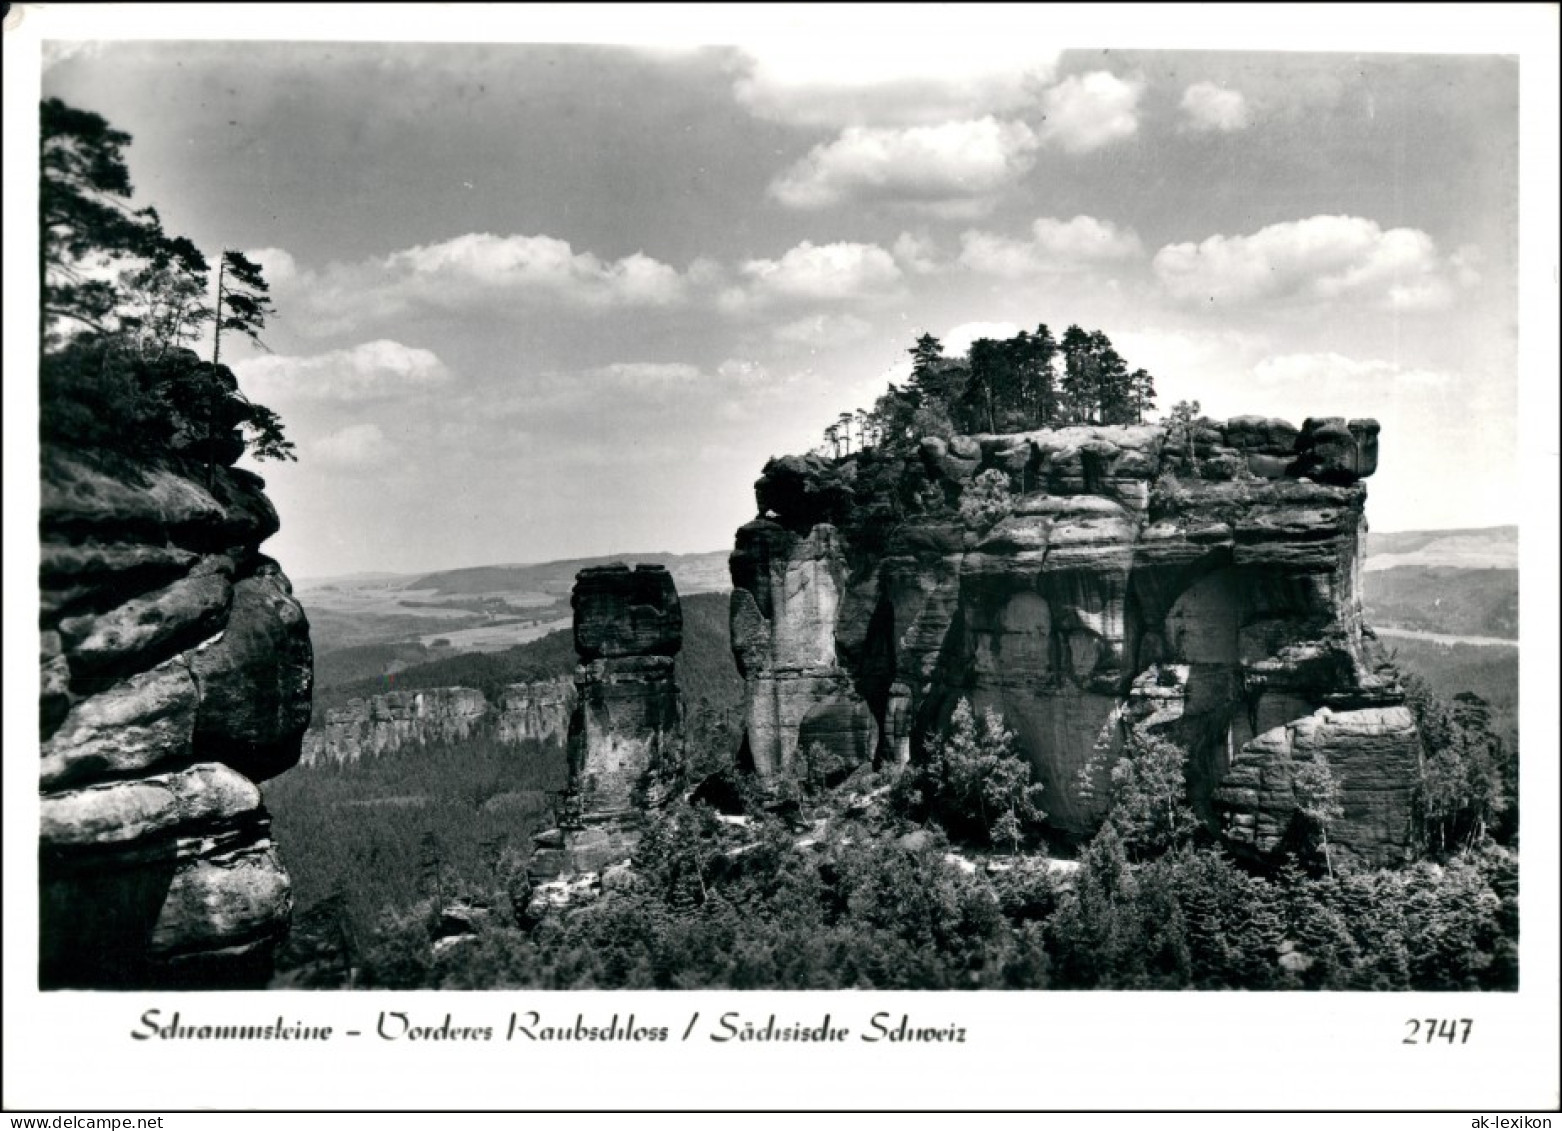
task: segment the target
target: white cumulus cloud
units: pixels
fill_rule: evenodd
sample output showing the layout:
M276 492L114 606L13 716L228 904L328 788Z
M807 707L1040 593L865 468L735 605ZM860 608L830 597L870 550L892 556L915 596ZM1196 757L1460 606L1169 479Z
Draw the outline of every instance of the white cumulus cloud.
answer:
M701 372L697 366L685 363L621 362L607 365L588 371L588 376L629 385L647 387L675 385L692 383L700 380Z
M906 270L914 274L929 274L939 268L939 252L936 243L927 235L908 232L902 232L895 241L891 250L898 263Z
M1220 329L1189 330L1151 324L1110 333L1113 343L1132 368L1145 367L1155 378L1160 408L1164 414L1179 400L1200 400L1211 415L1233 415L1262 411L1264 407L1251 400L1251 373L1254 363L1272 347L1266 336L1228 326Z
M1245 129L1250 123L1248 107L1244 97L1240 91L1226 89L1211 82L1201 82L1186 87L1180 104L1188 128L1198 132L1231 132Z
M60 64L75 60L91 60L100 57L110 45L109 41L95 40L42 39L40 43L41 67L45 72Z
M990 195L1014 183L1033 167L1038 138L1024 122L985 119L947 122L938 125L903 128L849 127L836 140L814 147L807 156L782 173L770 186L771 195L789 208L819 209L863 199L882 199L934 206L942 202L965 202Z
M724 293L720 303L730 311L786 303L851 301L899 294L903 275L891 254L875 244L840 242L818 245L805 240L776 259L750 259L737 269L743 284Z
M304 310L309 317L299 323L312 333L342 332L364 323L385 321L426 311L513 309L518 303L586 311L632 307L666 307L683 303L698 280L640 252L614 260L574 249L568 241L544 235L468 233L444 241L407 248L357 263L333 263L318 271L303 269L281 249L262 249L262 262L288 290L287 310ZM710 265L696 262L690 269L705 272Z
M1120 79L1109 72L1099 71L1071 76L1047 91L1043 99L1045 119L1041 131L1042 139L1074 154L1092 151L1132 137L1138 130L1138 102L1144 86L1140 82Z
M1190 301L1240 304L1270 300L1353 301L1399 310L1437 309L1451 303L1456 287L1470 280L1466 262L1442 258L1429 234L1414 228L1384 229L1369 219L1346 216L1319 216L1274 224L1246 236L1214 235L1197 244L1189 242L1164 246L1152 262L1161 284L1175 297Z
M268 355L240 361L233 366L246 393L263 402L294 400L343 402L403 396L439 388L452 382L452 375L442 361L430 350L407 346L392 340L382 339L310 356Z
M305 454L308 460L322 466L349 470L370 467L383 462L392 454L392 449L379 426L372 423L361 423L342 428L315 441Z
M967 322L949 329L940 339L945 357L956 357L966 354L973 342L984 338L1002 341L1013 337L1019 333L1020 327L1012 322Z
M1260 361L1253 370L1254 379L1262 385L1293 388L1306 391L1309 396L1349 394L1353 402L1391 400L1407 394L1416 395L1452 387L1457 382L1451 373L1421 368L1405 368L1384 359L1351 357L1332 352L1270 356Z
M963 233L960 263L969 269L1008 278L1075 270L1094 264L1131 259L1141 255L1143 250L1139 237L1132 229L1119 227L1111 221L1079 214L1071 219L1039 218L1032 225L1030 239L1018 240L992 233L974 230Z
M523 417L531 423L567 419L589 413L596 432L644 427L653 432L676 423L662 418L672 411L705 412L718 399L769 386L772 377L760 362L730 356L713 367L678 361L622 361L576 370L551 369L531 374L496 399L470 395L461 402L461 411L484 414L487 419Z
M281 248L267 247L245 251L246 257L261 267L263 276L270 285L286 284L295 278L298 273L296 262L291 253Z
M665 305L682 297L684 280L675 269L639 252L615 261L605 261L590 252L575 252L567 241L546 236L500 235L473 232L438 244L422 245L393 253L382 261L384 270L395 279L423 282L424 286L543 291L590 305Z
M870 322L851 314L821 314L812 315L781 324L772 331L772 337L778 342L815 348L848 343L865 337L872 329Z
M1013 112L1032 105L1056 69L1058 51L1038 47L1018 35L1011 44L987 38L979 46L954 44L946 37L891 36L870 48L857 36L822 36L743 47L734 92L739 102L759 118L796 125L819 127L922 125Z
M736 386L752 388L764 385L770 378L770 372L760 363L749 359L739 358L727 358L717 366L716 375L723 381Z

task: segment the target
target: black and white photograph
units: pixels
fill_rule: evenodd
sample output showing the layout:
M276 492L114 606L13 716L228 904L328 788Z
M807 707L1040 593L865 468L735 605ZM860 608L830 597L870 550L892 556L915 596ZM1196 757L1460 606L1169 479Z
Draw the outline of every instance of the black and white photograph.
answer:
M1237 9L1232 43L1183 8L1140 13L1164 38L1047 6L762 8L426 6L420 21L338 4L268 22L258 5L132 17L130 5L12 6L6 80L6 154L6 1053L48 1063L50 1040L83 1040L137 1083L91 1090L104 1107L375 1108L374 1093L321 1094L339 1054L404 1107L784 1106L1251 1109L1556 1105L1556 140L1556 55L1554 7L1449 6L1416 38L1410 13L1281 10ZM1080 1042L1169 1060L1120 1096L1107 1066L1026 1086L1022 1040L1063 1047ZM312 1065L284 1095L224 1080L236 1057ZM81 1083L8 1073L6 1107L63 1109ZM585 1053L632 1061L631 1096L582 1095ZM411 1074L428 1048L469 1078L464 1099ZM214 1066L193 1094L158 1087L153 1063ZM1201 1044L1215 1073L1257 1064L1247 1083L1189 1082ZM661 1088L680 1073L733 1080L677 1102ZM1372 1030L1371 1059L1307 1077ZM493 1070L528 1058L552 1079L507 1084ZM785 1086L818 1064L828 1095ZM951 1077L1001 1077L989 1100Z

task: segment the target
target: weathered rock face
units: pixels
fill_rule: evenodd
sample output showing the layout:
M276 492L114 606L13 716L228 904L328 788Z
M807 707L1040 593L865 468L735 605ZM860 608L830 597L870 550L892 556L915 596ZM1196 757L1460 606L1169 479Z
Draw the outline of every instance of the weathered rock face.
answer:
M1331 823L1328 836L1335 852L1371 861L1382 858L1381 829L1408 828L1413 818L1411 799L1402 786L1416 779L1420 759L1420 743L1410 711L1402 705L1335 712L1326 707L1261 734L1242 746L1221 782L1214 799L1228 815L1227 838L1264 854L1284 848L1297 804L1293 781L1298 765L1324 756L1334 774L1349 786L1349 801L1343 820Z
M1081 427L925 441L914 455L893 460L872 450L841 461L791 457L771 462L756 488L762 516L739 530L732 558L732 646L747 685L747 757L763 782L810 772L819 757L837 774L865 761L902 762L962 697L1000 712L1033 764L1052 823L1087 834L1102 814L1078 789L1079 770L1118 747L1130 725L1162 733L1190 749L1189 784L1196 810L1242 850L1276 851L1295 818L1286 761L1324 756L1344 784L1346 815L1330 842L1370 863L1397 861L1409 851L1418 743L1396 681L1360 616L1358 542L1365 523L1363 478L1377 466L1377 423L1309 418L1301 429L1279 420L1240 416L1222 425ZM991 469L1004 474L1010 499L996 511L960 506L974 477ZM1332 712L1326 725L1301 726L1323 707Z
M564 744L576 695L573 679L563 678L508 685L495 705L478 689L455 687L422 689L349 700L345 706L328 710L323 725L312 727L304 736L301 764L309 765L323 762L352 763L412 746L467 740L486 728L500 744L518 746L526 742Z
M505 689L499 700L496 718L498 741L508 744L519 744L524 742L564 744L567 739L570 721L576 702L576 691L573 679L562 677L557 679L514 684Z
M40 983L46 987L262 986L291 913L290 886L270 841L268 818L255 783L295 764L310 711L312 658L305 616L280 568L257 550L278 524L258 477L230 467L188 475L175 466L136 466L52 448L44 452L41 482L41 691Z
M619 818L660 803L648 778L671 758L672 746L680 737L681 710L672 657L657 655L584 662L577 677L579 701L569 736L570 788L584 819Z
M731 606L731 638L738 667L747 684L745 760L764 781L779 777L840 776L874 756L878 726L837 661L835 629L846 585L845 556L835 528L822 523L800 538L775 523L759 520L740 529L731 567L736 583Z
M583 661L641 656L674 656L682 644L682 612L671 575L661 566L643 565L632 571L625 566L613 565L586 569L578 573L571 602L574 613L574 637L577 652Z
M543 894L631 855L645 812L665 803L664 771L675 765L682 752L682 705L675 678L674 656L681 647L682 614L673 580L663 566L614 566L587 569L578 574L573 599L576 645L581 661L575 680L576 698L568 737L569 781L560 827L538 834L529 872Z
M307 764L323 761L350 763L410 746L426 743L458 741L470 737L489 710L489 703L480 691L457 687L398 692L349 701L344 707L328 710L324 727L306 734L303 761Z

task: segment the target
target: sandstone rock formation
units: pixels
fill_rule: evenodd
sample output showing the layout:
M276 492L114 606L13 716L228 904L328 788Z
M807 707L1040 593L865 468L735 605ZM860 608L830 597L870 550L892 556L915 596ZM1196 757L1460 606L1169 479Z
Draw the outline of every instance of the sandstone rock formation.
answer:
M517 746L527 742L564 744L575 701L574 680L562 678L509 685L493 704L477 689L458 687L420 689L349 700L345 706L327 711L323 725L313 727L304 735L302 763L308 765L323 762L351 763L411 746L464 740L487 727L501 744Z
M349 763L423 743L458 741L470 737L489 710L489 703L479 690L457 687L386 693L365 699L352 699L343 707L328 710L324 727L313 728L305 735L302 762L310 765L322 761Z
M188 473L175 464L141 464L50 447L43 454L41 485L41 692L40 983L46 987L232 986L265 984L274 949L288 929L290 885L269 837L269 819L255 783L294 765L310 712L312 658L306 619L281 569L257 549L279 526L257 476L224 466Z
M575 679L576 701L569 729L569 783L558 827L538 834L528 873L539 887L532 901L540 908L558 902L560 894L592 883L585 877L629 856L637 840L645 812L666 802L666 782L681 757L682 705L675 678L674 657L682 644L682 614L676 590L666 567L616 565L584 569L577 577L573 598L576 648L581 660Z
M801 537L773 523L758 520L740 529L731 564L735 586L732 599L731 638L737 665L746 682L746 762L763 780L785 775L800 779L810 774L833 776L874 758L878 726L836 656L836 625L846 584L845 557L835 527L821 523ZM805 764L822 751L824 765Z
M739 529L732 557L732 646L747 685L744 758L764 783L811 773L840 777L862 762L903 762L962 697L1000 712L1032 762L1052 824L1082 835L1096 827L1103 802L1082 797L1077 777L1086 765L1119 747L1129 726L1163 734L1190 749L1189 780L1194 808L1241 851L1273 853L1296 825L1289 770L1301 759L1325 757L1344 784L1346 816L1329 834L1337 852L1377 864L1407 855L1419 744L1395 678L1362 620L1358 574L1366 488L1378 457L1377 422L1310 418L1300 430L1283 421L1242 417L1188 426L1094 426L926 440L911 455L889 456L873 448L843 460L789 457L771 461L755 488L761 516ZM986 470L1002 473L1009 497L997 510L961 505L973 480Z

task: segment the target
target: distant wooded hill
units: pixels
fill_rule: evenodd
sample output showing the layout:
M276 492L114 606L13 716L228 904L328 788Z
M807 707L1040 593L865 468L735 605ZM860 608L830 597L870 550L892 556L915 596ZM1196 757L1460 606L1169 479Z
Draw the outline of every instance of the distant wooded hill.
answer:
M1368 624L1446 635L1517 639L1519 624L1518 570L1506 569L1462 569L1447 567L1400 566L1392 569L1366 572L1363 577L1363 598Z
M1367 622L1379 630L1400 671L1422 676L1436 694L1450 699L1461 692L1475 692L1491 705L1494 731L1515 747L1518 735L1518 647L1489 646L1405 637L1388 630L1396 629L1445 637L1519 639L1518 527L1509 525L1482 529L1415 531L1367 534L1363 597Z
M500 652L468 653L406 664L388 678L380 665L429 655L430 650L391 645L356 648L328 655L315 692L315 721L322 724L325 712L350 700L395 691L457 686L479 689L493 703L506 685L574 674L577 661L572 631L565 629ZM703 702L717 711L735 709L742 701L742 683L735 666L728 637L728 596L723 593L696 593L683 598L684 642L676 663L679 686L691 705Z
M728 550L705 553L685 554L651 553L563 560L538 564L481 566L428 573L411 581L403 587L410 590L430 590L445 595L463 595L512 591L569 594L579 570L615 561L664 565L671 573L681 595L728 589L730 585L728 570Z
M1368 532L1365 540L1366 570L1373 571L1415 565L1428 567L1517 569L1518 527L1509 525L1480 529L1391 532L1387 533Z

